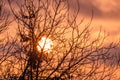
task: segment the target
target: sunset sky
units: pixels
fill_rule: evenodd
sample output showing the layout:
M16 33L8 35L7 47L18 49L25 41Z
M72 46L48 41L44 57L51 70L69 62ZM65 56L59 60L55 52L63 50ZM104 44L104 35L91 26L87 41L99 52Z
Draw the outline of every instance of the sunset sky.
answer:
M92 9L93 11L93 18L91 26L92 27L94 31L92 32L94 32L93 35L97 35L95 34L98 33L100 29L101 26L102 30L103 31L107 34L109 35L109 39L110 41L114 41L118 40L120 36L119 37L120 31L119 32L120 26L120 21L119 23L120 17L120 9L119 4L120 6L120 1L118 0L78 0L79 4L80 9L78 17L79 21L80 20L84 18L84 23L82 24L86 24L89 23L90 20L92 15ZM77 1L77 0L69 0L70 2L70 9L73 13L74 11L77 7L76 5ZM17 1L21 2L23 0L15 0L15 1L19 2ZM12 26L11 28L13 29Z
M50 60L50 67L54 69L53 70L52 76L59 69L65 68L65 73L64 70L59 72L57 75L62 72L62 75L67 74L71 75L69 71L71 71L70 69L75 66L76 72L77 70L76 65L81 67L77 69L81 71L80 73L82 73L82 67L84 72L84 65L86 70L85 74L88 71L90 71L90 75L88 74L86 75L91 77L92 69L92 67L94 71L94 65L97 71L97 64L100 69L107 67L106 68L107 72L108 65L106 64L109 64L111 72L115 70L113 69L114 65L118 65L114 67L120 67L119 62L120 64L119 45L117 45L117 43L120 39L120 7L120 0L68 0L69 6L69 11L66 5L68 4L65 4L65 9L63 8L64 4L62 6L56 7L60 4L56 2L57 6L51 3L45 4L41 2L42 6L40 5L38 9L40 9L40 12L36 9L32 7L32 11L30 7L25 8L25 6L28 6L27 3L24 7L22 4L22 7L17 5L19 5L25 0L12 0L11 4L12 8L10 10L10 5L8 4L8 0L4 0L6 5L5 8L6 12L10 12L10 14L9 19L13 21L8 27L8 31L7 29L1 36L0 38L1 40L1 37L9 38L4 35L10 36L11 39L10 42L13 47L13 49L9 50L11 54L12 53L14 52L13 57L17 59L15 54L18 53L20 54L21 62L20 64L24 63L24 62L21 61L25 59L24 58L29 58L25 60L25 69L20 73L25 73L25 75L21 74L23 75L23 78L29 70L30 73L30 69L37 72L39 71L39 66L41 71L45 69L48 71L49 69L48 61ZM75 18L74 14L76 14L76 12L79 7L79 12L77 18L77 19L73 19ZM83 19L83 21L78 28L77 22L81 22ZM66 69L66 64L67 66L69 61L70 63L70 67ZM47 72L49 73L41 73L45 75L50 73L50 77L51 77L51 71ZM15 18L14 11L16 15L17 13L16 22L14 16ZM90 23L89 28L85 27ZM109 44L107 43L112 43L110 42L114 42L113 44ZM23 54L23 58L22 60L21 55L22 54ZM63 12L67 11L68 10L67 14ZM44 63L47 64L47 66L44 66ZM36 2L37 4L37 0L32 0ZM34 7L38 6L36 3ZM108 37L104 40L105 39L103 38L107 36ZM21 11L19 11L18 7L19 7ZM99 32L101 32L101 35L99 35ZM94 63L93 66L92 65L91 67L92 63ZM28 13L25 12L28 10ZM116 75L119 77L119 74ZM13 12L12 14L12 10L13 8ZM14 43L14 39L15 37L15 41ZM91 69L91 71L87 69ZM98 72L99 74L99 70L98 68ZM116 71L116 73L120 73L118 72ZM49 75L48 77L45 79L49 78ZM24 9L22 12L23 7ZM59 24L60 22L60 25L56 25ZM6 46L5 49L7 50ZM64 66L65 64L65 67L61 67ZM38 75L38 73L35 73L36 74ZM34 12L35 9L36 12ZM85 28L85 30L82 29ZM11 56L10 59L12 59ZM102 72L101 69L100 72ZM43 1L45 0L40 0ZM17 2L18 4L15 3ZM38 14L37 11L39 12ZM43 64L41 63L44 62ZM58 65L57 67L55 66ZM24 56L25 53L25 57Z
M118 0L79 0L80 6L80 14L86 18L84 19L89 19L91 16L92 11L91 11L93 8L93 17L92 26L94 29L98 29L95 31L98 31L100 27L102 27L102 31L103 29L109 36L111 40L112 37L112 40L117 40L120 36L119 37L120 31L120 21L119 23L120 17L120 9L119 4L120 6L120 1Z

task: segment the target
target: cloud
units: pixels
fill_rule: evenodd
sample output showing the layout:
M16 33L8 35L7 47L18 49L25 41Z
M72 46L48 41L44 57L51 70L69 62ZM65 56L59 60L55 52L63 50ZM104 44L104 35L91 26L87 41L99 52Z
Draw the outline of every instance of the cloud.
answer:
M91 17L92 9L94 13L94 18L105 18L110 19L108 18L113 19L120 19L120 7L119 9L120 1L118 0L69 0L69 2L71 10L72 10L74 11L77 7L77 5L76 5L79 1L80 13L81 14L85 16ZM17 3L21 3L24 1L22 0L12 0L12 3L13 1L15 5L17 1ZM4 1L7 2L7 0Z
M105 1L101 0L93 0L95 1L91 0L78 0L79 2L79 6L81 10L80 9L80 14L87 16L91 16L92 8L94 12L94 17L97 18L109 18L116 19L120 19L120 7L119 9L120 1L118 0L103 0ZM76 7L75 6L77 2L77 0L76 1L74 0L70 0L71 8L72 9L74 10Z
M120 6L120 1L118 0L78 0L79 1L80 13L79 11L80 16L85 18L86 19L90 20L92 11L93 8L93 18L91 26L92 27L94 28L93 35L95 32L99 32L100 25L101 27L102 25L102 30L106 32L106 34L110 34L109 35L106 41L108 42L112 42L117 41L120 37L120 21L119 23L120 17L120 9L119 4ZM72 12L74 12L74 11L77 7L77 0L69 0L71 2L69 2L71 6L70 7ZM87 21L83 21L85 22L86 25L87 23Z

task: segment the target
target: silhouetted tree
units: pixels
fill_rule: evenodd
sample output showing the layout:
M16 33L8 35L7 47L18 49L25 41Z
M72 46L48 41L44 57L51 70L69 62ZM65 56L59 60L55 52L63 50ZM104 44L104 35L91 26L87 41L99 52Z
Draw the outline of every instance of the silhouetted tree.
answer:
M92 17L90 22L84 28L80 25L83 21L84 20L78 21L79 5L78 3L78 7L75 11L74 14L70 12L70 6L69 4L70 0L21 0L21 3L17 3L20 1L16 1L17 6L17 10L13 7L15 6L12 1L13 0L8 0L9 5L12 12L15 18L15 20L18 26L17 35L18 35L17 39L14 39L14 48L12 52L14 58L17 62L17 65L13 60L14 66L18 66L16 70L16 68L11 68L18 73L17 74L17 78L15 77L16 79L23 80L65 80L73 79L84 80L112 80L114 75L113 76L115 69L117 68L106 65L108 60L112 59L113 58L110 54L111 49L115 48L115 47L112 43L106 46L104 43L105 36L101 38L101 31L98 35L94 41L91 37L90 24L91 26ZM38 43L42 38L43 37L49 38L53 41L54 45L52 46L52 50L48 52L44 50L46 41L43 46L44 47L39 50L37 49Z
M3 1L4 0L0 0L0 33L2 33L6 28L7 30L7 27L9 23L8 17L9 15L7 11L5 11L5 6L4 8L5 5Z
M4 0L0 0L0 78L1 80L4 79L8 79L9 71L9 67L8 69L9 65L9 61L10 63L9 59L10 55L9 53L12 48L13 43L11 46L9 40L9 39L7 35L5 35L5 31L8 29L8 25L13 21L9 20L9 14L10 16L9 11L6 10L6 5ZM5 66L7 65L7 67L5 70ZM8 65L7 63L8 61Z

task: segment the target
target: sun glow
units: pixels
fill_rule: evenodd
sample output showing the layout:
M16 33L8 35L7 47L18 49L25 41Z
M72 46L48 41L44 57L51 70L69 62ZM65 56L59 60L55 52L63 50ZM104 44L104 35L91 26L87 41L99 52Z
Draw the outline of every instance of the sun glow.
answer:
M39 40L37 48L40 53L43 49L43 53L44 52L50 53L52 49L53 45L53 43L51 39L44 37L42 37L40 41Z

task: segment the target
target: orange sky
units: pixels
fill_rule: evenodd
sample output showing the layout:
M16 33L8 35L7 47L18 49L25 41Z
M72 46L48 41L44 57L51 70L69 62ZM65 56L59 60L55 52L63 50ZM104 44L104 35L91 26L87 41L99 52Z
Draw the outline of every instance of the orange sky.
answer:
M91 0L78 0L79 2L80 11L79 13L79 17L78 17L80 21L83 17L85 19L84 22L84 24L87 24L90 20L92 13L92 9L93 11L93 18L91 26L92 27L94 31L93 32L94 35L99 32L100 27L102 27L102 30L106 32L106 34L109 34L109 39L110 41L114 41L118 40L120 36L119 37L120 31L119 32L120 26L120 21L119 23L120 17L120 9L119 4L120 6L120 1L118 0L93 0L95 1ZM77 0L69 0L70 8L70 9L73 13L74 11L75 10L77 6L76 7ZM23 0L12 0L15 1L20 2ZM11 25L11 29L13 30L13 28ZM12 30L11 35L13 32Z
M80 10L79 15L82 19L82 17L85 18L84 24L85 23L89 22L90 19L92 14L92 9L93 11L93 19L91 27L93 27L93 28L95 31L96 34L99 30L101 26L102 28L102 30L106 32L106 34L110 35L109 36L109 40L114 41L118 40L120 36L119 37L120 31L119 32L120 28L120 21L119 23L120 17L120 9L119 4L120 6L120 1L118 0L93 0L95 1L91 0L78 0L79 2ZM71 6L71 10L73 10L74 11L77 6L74 4L76 4L76 0L70 0L70 4L74 6Z
M120 21L119 23L120 17L120 9L119 4L120 6L120 0L78 0L79 2L80 11L78 16L78 20L81 20L83 18L85 19L83 23L84 26L85 24L89 23L91 17L92 9L93 11L93 18L91 26L93 28L93 32L92 36L96 36L96 33L98 33L100 29L100 27L102 27L102 31L109 35L108 39L107 37L108 42L115 41L117 41L119 39L120 35ZM70 8L73 13L74 11L75 10L77 6L76 5L76 0L69 0L70 2ZM10 27L10 31L7 32L10 32L11 35L13 35L15 30L17 27L14 27L18 25L15 25L13 22ZM22 0L15 0L20 2Z

